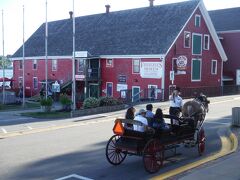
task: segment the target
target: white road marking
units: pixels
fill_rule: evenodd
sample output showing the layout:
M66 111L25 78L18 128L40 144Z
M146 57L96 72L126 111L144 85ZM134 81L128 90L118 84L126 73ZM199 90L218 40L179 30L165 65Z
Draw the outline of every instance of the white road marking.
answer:
M0 129L4 132L3 133L7 134L5 133L9 133L5 130L7 129L2 128Z
M82 180L94 180L86 177L80 176L76 174L72 174L67 176L65 176L54 180L66 180L72 178L74 178Z

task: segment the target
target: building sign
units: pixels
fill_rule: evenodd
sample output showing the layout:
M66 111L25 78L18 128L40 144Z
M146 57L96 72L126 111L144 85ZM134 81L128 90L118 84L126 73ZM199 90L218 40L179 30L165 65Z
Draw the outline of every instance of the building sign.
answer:
M126 79L127 79L126 75L119 75L118 78L118 82L121 83L126 83Z
M176 59L177 73L178 74L186 74L187 66L187 57L185 56L180 56Z
M127 84L117 84L117 91L120 92L122 90L127 90L128 86Z
M85 79L85 75L75 75L76 82L77 81L83 81Z
M162 78L162 70L163 72L162 62L143 62L141 63L140 76L143 78L151 78L158 79Z
M56 80L55 83L52 84L52 92L60 92L60 85Z
M236 85L240 85L240 69L237 69L236 74Z
M83 58L88 56L88 51L75 51L75 57L77 58L78 57L79 58Z

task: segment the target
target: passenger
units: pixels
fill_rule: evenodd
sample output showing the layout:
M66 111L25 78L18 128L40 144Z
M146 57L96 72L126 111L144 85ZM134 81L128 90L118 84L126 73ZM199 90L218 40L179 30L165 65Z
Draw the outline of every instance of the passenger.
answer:
M133 126L135 131L144 132L147 128L145 127L148 125L148 122L146 118L145 119L146 115L146 111L144 109L140 109L138 114L134 119L134 120L142 122L144 125L146 125L146 126L142 126L136 125Z
M152 126L152 120L154 116L154 113L152 112L153 110L153 105L151 104L147 104L146 107L147 112L146 113L146 117L148 121L148 125L151 126Z
M153 105L151 104L147 104L146 107L146 111L147 109L146 114L146 118L153 118L154 117L154 113L152 112L153 110Z
M166 130L170 129L169 128L168 124L166 124L164 119L163 118L163 114L162 109L158 108L156 111L155 115L154 115L152 127L156 129Z
M179 117L180 115L181 110L183 105L183 101L181 97L180 96L180 90L181 89L177 88L173 91L172 95L169 96L170 103L169 114L172 115ZM172 123L176 125L178 125L178 121L177 121L173 119L172 120L173 121Z
M128 107L126 114L125 115L125 119L134 120L135 116L136 109L134 107L130 107L129 109ZM128 129L133 130L133 125L131 124L126 123L124 126L127 130Z

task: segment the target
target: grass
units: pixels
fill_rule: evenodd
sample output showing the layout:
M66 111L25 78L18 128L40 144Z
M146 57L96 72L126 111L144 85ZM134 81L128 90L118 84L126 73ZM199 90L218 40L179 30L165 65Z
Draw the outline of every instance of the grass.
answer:
M65 112L53 111L51 112L31 112L21 113L22 116L33 117L33 118L48 119L53 119L57 118L55 119L64 118L69 118L71 117L70 112Z

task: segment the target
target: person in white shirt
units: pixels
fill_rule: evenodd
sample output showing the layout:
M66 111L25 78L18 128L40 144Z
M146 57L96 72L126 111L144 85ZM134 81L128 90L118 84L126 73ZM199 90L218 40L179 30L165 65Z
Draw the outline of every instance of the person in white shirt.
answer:
M178 88L176 88L169 97L170 104L169 113L171 115L173 115L179 117L180 115L181 110L183 105L183 101L181 97L180 96L180 89ZM177 121L175 120L173 120L173 124L177 124Z
M146 126L148 125L148 122L146 118L145 119L146 114L146 110L142 109L140 109L138 114L134 119L134 120L142 122L145 126L134 125L133 127L135 131L144 132L146 130Z

